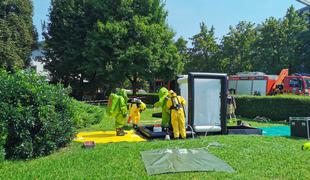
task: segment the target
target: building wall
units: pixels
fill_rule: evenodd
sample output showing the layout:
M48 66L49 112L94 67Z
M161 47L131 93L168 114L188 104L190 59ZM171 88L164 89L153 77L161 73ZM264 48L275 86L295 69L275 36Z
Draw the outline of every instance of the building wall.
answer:
M47 71L44 67L44 63L40 62L41 59L46 57L44 56L43 51L42 49L38 49L34 51L33 51L31 56L31 60L30 64L31 68L35 70L39 75L46 76L48 80L49 73L48 70Z
M310 13L310 6L306 6L306 7L299 9L298 12L299 14ZM308 20L309 22L310 24L310 15Z

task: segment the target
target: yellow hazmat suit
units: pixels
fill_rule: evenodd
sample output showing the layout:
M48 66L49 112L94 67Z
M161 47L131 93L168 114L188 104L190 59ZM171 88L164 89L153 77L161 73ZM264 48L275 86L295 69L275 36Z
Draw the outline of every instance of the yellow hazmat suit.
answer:
M139 122L141 117L140 114L141 112L146 110L146 105L139 99L133 99L130 104L129 106L130 114L128 121L129 124L131 119L133 123L133 127L136 128L137 128L137 126Z
M185 139L186 137L185 118L184 107L186 104L186 102L184 98L180 96L176 96L178 95L174 92L172 91L169 91L169 99L167 102L167 107L170 109L171 113L171 122L173 130L174 138L178 139L181 134L181 137Z

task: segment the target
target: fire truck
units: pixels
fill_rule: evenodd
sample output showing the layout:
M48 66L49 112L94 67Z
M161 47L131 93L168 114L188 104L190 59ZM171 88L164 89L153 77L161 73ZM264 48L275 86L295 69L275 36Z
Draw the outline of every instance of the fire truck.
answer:
M289 75L288 69L283 69L279 75L266 75L265 73L257 72L252 72L238 73L235 75L229 76L228 83L229 90L231 94L242 95L259 95L263 96L265 95L286 94L290 94L305 95L309 96L310 88L310 75L302 73L298 74Z

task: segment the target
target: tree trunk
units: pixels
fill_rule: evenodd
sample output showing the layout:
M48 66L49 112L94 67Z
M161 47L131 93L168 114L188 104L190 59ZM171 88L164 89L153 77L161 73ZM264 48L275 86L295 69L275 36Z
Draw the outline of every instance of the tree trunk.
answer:
M81 101L83 100L84 94L84 77L82 73L80 80L79 81L79 87L77 88L78 90L77 95L77 99Z
M131 82L132 84L133 96L136 96L137 92L137 78L138 77L134 76L132 81Z

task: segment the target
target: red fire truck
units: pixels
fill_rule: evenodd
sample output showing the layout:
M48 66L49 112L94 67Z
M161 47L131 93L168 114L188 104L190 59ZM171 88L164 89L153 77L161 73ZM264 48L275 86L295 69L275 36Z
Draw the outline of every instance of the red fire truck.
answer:
M259 72L255 72L239 73L235 75L229 77L228 85L230 93L240 95L271 95L287 93L292 94L305 95L309 95L310 89L310 76L306 74L296 74L289 76L288 73L288 69L283 69L279 75L267 75L263 73Z

